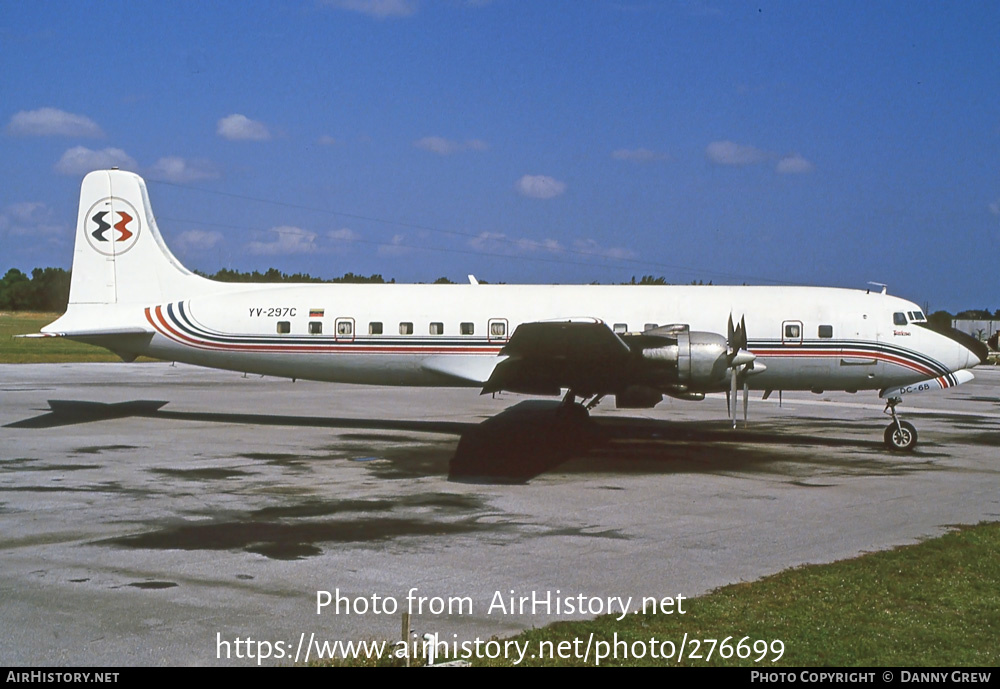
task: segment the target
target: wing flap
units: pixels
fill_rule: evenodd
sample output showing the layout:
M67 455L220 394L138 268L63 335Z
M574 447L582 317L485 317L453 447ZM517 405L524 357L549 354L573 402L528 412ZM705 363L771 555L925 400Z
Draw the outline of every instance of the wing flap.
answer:
M481 385L489 380L498 365L502 365L505 357L483 356L451 356L433 356L422 360L421 365L423 369L444 375L464 383L475 385Z
M545 321L521 324L515 331L500 354L508 358L497 365L481 392L486 393L504 390L534 394L558 394L562 388L569 388L581 394L593 394L618 388L623 384L631 350L605 323L598 321Z

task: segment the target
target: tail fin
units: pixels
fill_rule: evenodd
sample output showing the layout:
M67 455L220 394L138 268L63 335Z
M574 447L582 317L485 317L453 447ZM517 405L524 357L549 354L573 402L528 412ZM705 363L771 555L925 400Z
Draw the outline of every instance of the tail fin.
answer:
M144 181L137 174L116 170L90 172L82 182L69 300L69 306L88 304L149 304L190 297L202 290L209 281L192 273L177 260L166 246L157 228Z

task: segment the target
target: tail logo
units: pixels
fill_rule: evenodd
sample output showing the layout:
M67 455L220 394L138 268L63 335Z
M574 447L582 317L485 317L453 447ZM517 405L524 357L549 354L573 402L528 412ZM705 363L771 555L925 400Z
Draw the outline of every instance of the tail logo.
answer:
M87 213L85 233L90 246L99 253L108 256L122 255L136 244L141 229L140 215L130 203L120 198L110 196L94 204Z

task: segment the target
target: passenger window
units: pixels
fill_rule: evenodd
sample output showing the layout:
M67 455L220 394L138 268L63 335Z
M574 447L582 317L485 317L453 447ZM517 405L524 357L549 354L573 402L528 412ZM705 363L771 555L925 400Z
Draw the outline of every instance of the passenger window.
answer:
M442 335L444 331L443 323L439 322L431 322L429 326L429 333L432 335Z
M277 324L277 334L286 334L290 333L290 321L278 321Z
M460 333L463 335L474 335L474 323L470 322L464 322L460 324Z
M628 331L627 324L623 323L616 323L613 327L613 331L617 334L623 334Z
M379 335L383 334L383 326L382 322L370 322L368 331L370 335Z
M310 321L308 326L308 330L310 334L322 334L323 330L323 326L322 322L318 321Z
M818 329L818 336L821 338L833 338L833 325L820 325Z
M903 326L907 324L906 315L902 312L897 312L893 314L893 324L899 326Z
M404 335L409 335L413 334L413 322L400 322L399 327L399 334Z
M801 327L797 324L785 324L785 339L799 339L801 335Z
M353 322L348 320L337 321L337 334L340 336L349 336L353 334Z
M490 324L490 332L491 336L496 337L501 337L505 336L506 332L506 323L497 321L495 321Z

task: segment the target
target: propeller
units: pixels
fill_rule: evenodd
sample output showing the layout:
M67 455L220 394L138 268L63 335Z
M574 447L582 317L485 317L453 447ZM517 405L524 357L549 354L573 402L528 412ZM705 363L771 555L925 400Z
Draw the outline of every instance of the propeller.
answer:
M727 392L727 406L734 430L737 424L736 415L737 385L742 380L743 396L743 411L744 421L746 425L748 414L748 382L749 372L753 370L756 356L747 349L747 340L745 318L742 317L738 326L735 327L731 313L728 320L727 337L728 348L727 355L727 361L730 373L730 388Z

